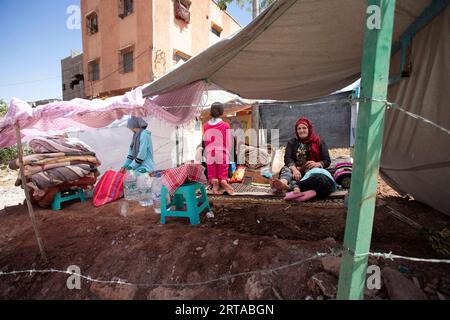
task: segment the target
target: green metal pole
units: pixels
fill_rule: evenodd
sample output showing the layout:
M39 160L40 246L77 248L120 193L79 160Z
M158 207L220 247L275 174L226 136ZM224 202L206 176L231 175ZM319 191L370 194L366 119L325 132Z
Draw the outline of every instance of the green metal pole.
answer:
M363 298L368 258L366 254L370 249L374 213L376 197L377 180L381 154L383 129L384 125L385 103L387 92L393 28L395 9L395 0L368 0L368 4L365 27L365 33L362 65L361 100L358 114L355 149L355 157L344 240L344 253L340 271L337 299L344 299L357 300Z

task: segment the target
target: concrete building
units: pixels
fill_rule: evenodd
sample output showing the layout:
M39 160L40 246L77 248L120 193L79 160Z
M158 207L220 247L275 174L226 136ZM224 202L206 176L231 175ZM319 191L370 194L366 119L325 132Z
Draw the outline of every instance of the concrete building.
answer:
M83 45L83 66L85 78L85 92L87 98L104 97L122 94L135 87L150 82L166 73L170 69L180 60L186 60L223 38L240 29L240 25L226 12L220 10L215 1L207 0L81 0L82 29Z
M61 101L61 99L57 98L53 98L55 99L47 99L32 101L31 101L26 102L33 108L37 107L38 106L44 105L55 102Z
M84 87L83 64L83 54L78 52L72 51L70 56L66 58L61 60L62 84L63 100L66 101L76 98L84 98Z

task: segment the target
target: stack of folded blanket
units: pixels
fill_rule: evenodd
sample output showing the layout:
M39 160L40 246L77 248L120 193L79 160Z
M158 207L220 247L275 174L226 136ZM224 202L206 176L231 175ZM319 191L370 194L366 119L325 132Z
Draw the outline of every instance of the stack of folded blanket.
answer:
M245 166L252 169L257 169L271 164L272 158L270 152L270 145L265 148L259 148L245 145L241 145L239 151L238 160L238 164L245 163Z
M85 189L92 189L96 181L99 174L97 167L101 164L91 148L76 138L52 137L39 137L30 141L29 144L33 154L24 157L24 172L33 202L38 204L42 207L49 207L55 194L61 191L80 188ZM17 158L8 164L11 169L19 169L19 162ZM21 185L20 175L15 185Z

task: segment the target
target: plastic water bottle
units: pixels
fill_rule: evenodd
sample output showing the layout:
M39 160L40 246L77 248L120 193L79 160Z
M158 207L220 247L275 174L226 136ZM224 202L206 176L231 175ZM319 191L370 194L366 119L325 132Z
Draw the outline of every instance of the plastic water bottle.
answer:
M134 201L138 200L137 180L137 176L135 172L132 170L127 170L126 174L123 181L125 199L128 201Z
M128 217L129 205L127 201L120 201L119 204L119 214L124 217Z
M157 173L152 182L151 188L153 199L153 206L155 213L161 214L161 194L162 182L162 178L160 173Z
M85 199L92 199L93 197L93 191L92 189L88 190L90 189L86 190L83 191Z
M141 173L137 178L137 187L139 194L139 204L142 206L151 206L153 205L152 184L152 180L148 173L144 172L146 173Z

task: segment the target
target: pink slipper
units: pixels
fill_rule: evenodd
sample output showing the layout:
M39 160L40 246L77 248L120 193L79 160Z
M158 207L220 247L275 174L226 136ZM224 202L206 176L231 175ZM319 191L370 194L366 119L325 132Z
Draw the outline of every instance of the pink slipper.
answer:
M301 192L295 192L294 191L286 193L285 198L284 196L284 200L293 200L297 198L302 196L304 194Z
M302 192L301 195L293 199L294 200L298 202L304 202L309 200L315 197L318 194L313 190L307 190L309 191Z

